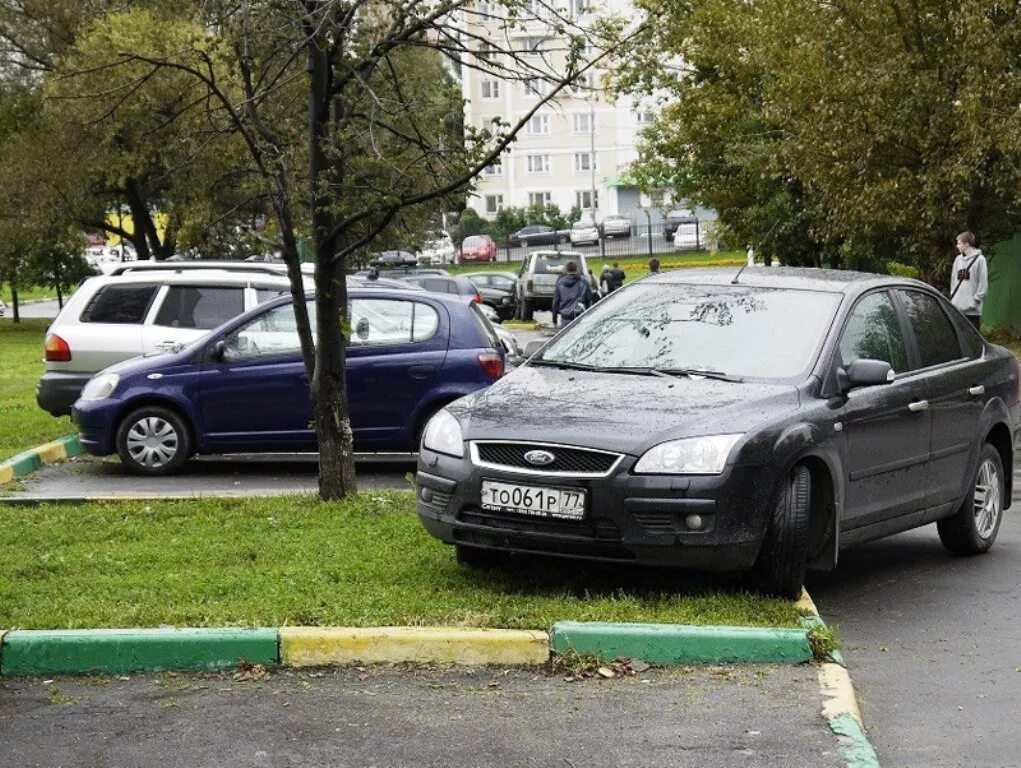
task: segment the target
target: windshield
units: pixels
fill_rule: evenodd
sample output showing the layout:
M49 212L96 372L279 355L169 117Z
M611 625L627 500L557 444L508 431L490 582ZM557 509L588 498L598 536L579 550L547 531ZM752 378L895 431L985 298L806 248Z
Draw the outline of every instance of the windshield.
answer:
M540 360L595 367L671 370L701 369L741 377L768 378L792 378L804 373L815 357L840 301L840 295L807 291L748 287L652 283L635 285L609 297L584 314L544 351Z

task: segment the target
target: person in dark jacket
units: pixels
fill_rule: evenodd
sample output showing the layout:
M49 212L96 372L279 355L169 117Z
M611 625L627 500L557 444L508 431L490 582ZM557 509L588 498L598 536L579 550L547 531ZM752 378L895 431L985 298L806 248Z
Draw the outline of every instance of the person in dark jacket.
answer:
M554 326L558 325L558 316L565 324L574 320L588 307L593 304L593 294L588 278L578 274L578 265L573 261L568 261L564 269L564 273L558 280L555 287L552 309L552 317Z
M615 261L606 282L610 283L610 292L617 290L623 286L626 277L624 272L620 267L618 263Z

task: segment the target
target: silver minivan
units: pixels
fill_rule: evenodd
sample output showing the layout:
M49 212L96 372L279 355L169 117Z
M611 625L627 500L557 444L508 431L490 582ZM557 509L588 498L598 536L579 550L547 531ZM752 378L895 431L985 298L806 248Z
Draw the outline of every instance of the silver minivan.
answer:
M67 415L84 386L94 374L110 365L135 356L178 350L230 319L266 301L290 293L287 277L212 269L176 271L169 267L165 269L90 278L70 297L49 328L45 340L45 371L37 387L37 404L53 415Z

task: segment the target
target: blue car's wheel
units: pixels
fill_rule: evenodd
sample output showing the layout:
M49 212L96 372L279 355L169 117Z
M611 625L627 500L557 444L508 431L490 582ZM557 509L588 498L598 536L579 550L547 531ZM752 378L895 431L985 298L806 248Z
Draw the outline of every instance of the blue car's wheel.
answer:
M166 475L178 471L191 454L192 449L189 429L180 416L170 409L159 406L145 406L130 413L119 425L116 437L116 448L122 462L132 473L148 475Z

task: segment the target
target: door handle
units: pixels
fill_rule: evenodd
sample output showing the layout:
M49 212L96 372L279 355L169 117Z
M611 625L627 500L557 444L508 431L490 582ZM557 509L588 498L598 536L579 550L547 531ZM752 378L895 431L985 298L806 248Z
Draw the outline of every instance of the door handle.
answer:
M929 402L926 400L920 400L909 403L908 407L911 412L921 412L927 410L929 406Z
M409 373L413 378L420 379L426 378L437 371L437 366L427 365L419 365L409 367Z
M985 393L985 389L983 385L972 386L968 391L969 395L974 396L980 396Z

